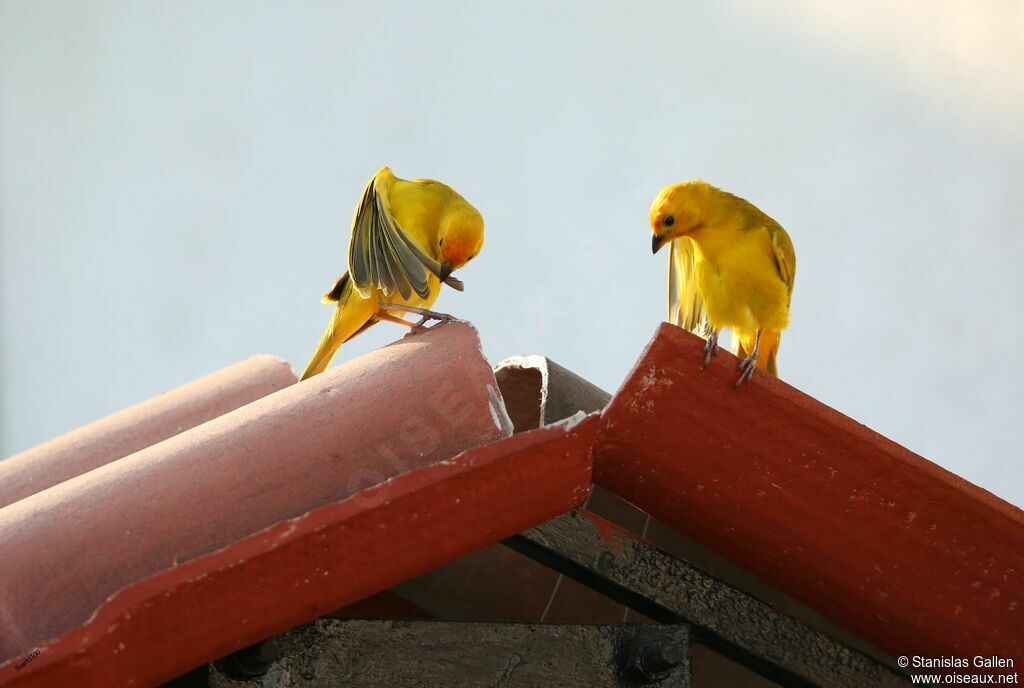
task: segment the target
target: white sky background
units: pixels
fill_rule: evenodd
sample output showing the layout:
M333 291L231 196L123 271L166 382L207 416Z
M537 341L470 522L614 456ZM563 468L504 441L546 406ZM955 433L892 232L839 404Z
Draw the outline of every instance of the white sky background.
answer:
M384 163L404 177L435 177L453 185L481 210L488 225L484 252L461 276L468 291L444 293L436 306L475 322L492 362L516 353L543 353L613 392L665 314L665 256L651 257L646 211L661 186L699 176L751 200L789 229L799 257L791 327L784 337L779 363L784 380L1017 505L1024 504L1024 308L1024 201L1024 6L1016 0L824 3L807 0L740 2L327 3L85 2L6 0L0 14L0 456L14 452L258 352L278 353L302 369L331 311L318 300L345 268L348 221L366 179ZM400 329L383 323L340 350L339 362L400 337Z

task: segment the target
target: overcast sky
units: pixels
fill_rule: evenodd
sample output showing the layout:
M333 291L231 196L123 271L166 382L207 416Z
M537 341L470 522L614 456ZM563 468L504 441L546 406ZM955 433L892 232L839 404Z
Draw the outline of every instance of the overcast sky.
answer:
M74 2L7 0L0 7L0 451L5 456L258 352L276 353L303 368L330 314L318 299L345 269L348 223L365 181L384 163L402 177L435 177L454 186L484 213L488 233L482 256L461 273L466 293L444 292L436 307L475 322L492 363L512 354L543 353L613 392L665 314L665 255L651 256L646 211L662 185L700 177L751 200L788 228L799 256L791 328L784 334L779 362L784 380L1017 505L1024 504L1024 313L1024 203L1024 6L1014 0L811 2L473 2L388 3ZM384 323L341 349L339 361L400 337L400 329Z

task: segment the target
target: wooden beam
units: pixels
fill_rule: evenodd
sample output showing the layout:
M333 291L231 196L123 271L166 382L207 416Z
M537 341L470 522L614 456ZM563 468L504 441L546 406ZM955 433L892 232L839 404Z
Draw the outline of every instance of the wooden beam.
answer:
M894 687L907 685L903 676L709 575L689 563L666 554L607 521L580 509L549 521L505 541L507 545L662 623L692 623L696 640L784 686L823 686L831 688Z
M425 621L373 621L322 619L289 631L274 639L276 659L269 663L253 661L243 675L219 665L211 667L208 684L212 688L314 688L345 685L396 688L492 688L536 688L547 685L562 688L622 688L639 685L673 688L689 688L688 630L685 625L660 626L460 623ZM263 673L253 678L252 667Z

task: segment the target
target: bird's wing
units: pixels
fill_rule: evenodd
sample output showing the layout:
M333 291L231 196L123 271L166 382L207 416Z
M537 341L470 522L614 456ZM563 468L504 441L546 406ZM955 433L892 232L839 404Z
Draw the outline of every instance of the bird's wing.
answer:
M374 287L389 296L396 291L406 300L414 290L421 298L427 298L429 293L429 273L441 276L442 268L440 263L425 253L408 235L391 213L387 193L389 180L393 178L389 170L385 168L368 183L353 218L349 250L349 270L354 286L364 298L369 298Z
M696 331L703 326L706 317L704 303L698 288L695 271L694 247L691 238L681 237L671 241L669 264L669 319L671 323L690 331Z
M796 263L795 251L789 235L780 225L772 223L767 227L776 264L779 275L787 287L787 292L791 298L795 279Z

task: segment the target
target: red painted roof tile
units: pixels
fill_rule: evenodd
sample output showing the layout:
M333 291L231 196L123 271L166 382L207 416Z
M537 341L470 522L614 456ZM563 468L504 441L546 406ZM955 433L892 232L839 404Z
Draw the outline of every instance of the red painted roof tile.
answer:
M1024 659L1024 512L777 380L758 373L751 384L734 391L736 358L724 352L702 373L702 340L668 324L662 326L605 412L594 453L596 481L714 551L729 558L893 655L970 656L989 653Z

